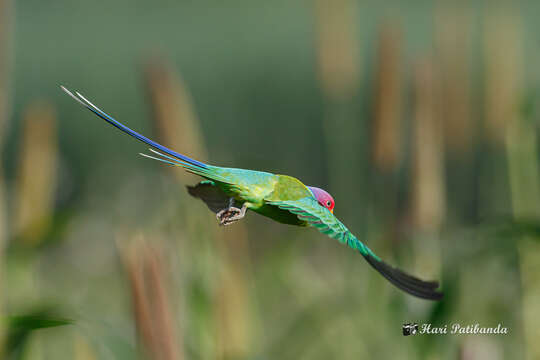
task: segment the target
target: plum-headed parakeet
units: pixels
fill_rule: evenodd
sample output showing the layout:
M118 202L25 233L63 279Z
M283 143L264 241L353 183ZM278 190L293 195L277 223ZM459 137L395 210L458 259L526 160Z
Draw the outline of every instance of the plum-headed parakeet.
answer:
M351 233L333 214L335 201L330 194L319 188L304 185L301 181L291 176L274 174L266 172L214 166L192 159L167 148L130 129L101 110L77 92L73 93L62 86L63 90L81 104L101 118L124 132L152 147L153 156L142 154L147 157L182 168L206 179L193 186L187 186L189 194L200 199L214 212L221 225L228 225L243 218L248 209L282 223L300 226L310 226L360 252L370 265L397 287L412 295L428 300L440 300L444 294L437 290L439 284L435 281L423 281L387 264Z

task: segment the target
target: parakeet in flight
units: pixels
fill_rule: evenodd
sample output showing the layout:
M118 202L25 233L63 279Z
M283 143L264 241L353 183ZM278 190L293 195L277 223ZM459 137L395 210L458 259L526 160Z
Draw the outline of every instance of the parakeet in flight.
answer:
M149 158L182 168L206 179L193 186L187 186L189 194L204 201L210 210L214 211L221 225L229 225L245 217L247 211L251 210L281 223L302 226L310 226L359 252L371 266L397 287L410 294L423 299L440 300L444 294L437 290L439 284L435 281L423 281L387 264L351 233L333 214L335 203L331 195L322 189L305 185L294 177L259 171L213 166L190 158L167 148L130 129L101 110L77 92L73 93L61 85L63 91L102 119L126 133L152 147L151 151L154 155L140 154Z

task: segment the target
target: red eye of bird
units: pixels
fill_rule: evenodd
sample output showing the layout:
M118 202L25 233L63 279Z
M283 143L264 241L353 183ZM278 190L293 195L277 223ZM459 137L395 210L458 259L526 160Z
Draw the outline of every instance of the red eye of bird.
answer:
M331 202L329 201L327 201L326 204L327 207L330 207L331 206Z

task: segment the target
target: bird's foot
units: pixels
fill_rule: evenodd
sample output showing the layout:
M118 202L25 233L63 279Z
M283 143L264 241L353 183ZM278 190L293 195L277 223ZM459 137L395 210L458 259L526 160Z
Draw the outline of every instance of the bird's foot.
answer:
M215 217L220 221L220 225L224 226L229 225L243 218L245 215L248 205L244 204L241 209L231 206L218 212Z

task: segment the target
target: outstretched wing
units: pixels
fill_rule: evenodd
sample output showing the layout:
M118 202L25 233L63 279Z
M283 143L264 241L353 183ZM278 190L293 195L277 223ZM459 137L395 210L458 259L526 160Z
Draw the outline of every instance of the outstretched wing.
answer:
M407 274L400 270L387 264L376 255L364 244L359 240L327 209L318 204L317 200L311 197L307 197L299 200L281 201L268 201L267 203L288 211L296 215L301 220L306 221L309 225L314 227L324 234L339 241L360 252L369 264L394 285L408 293L417 297L432 300L441 300L443 293L435 290L440 286L437 281L424 281Z
M221 189L217 187L213 181L206 180L200 182L193 186L187 186L187 190L189 194L196 198L201 199L208 207L212 212L217 213L220 211L229 207L230 197L225 194Z

